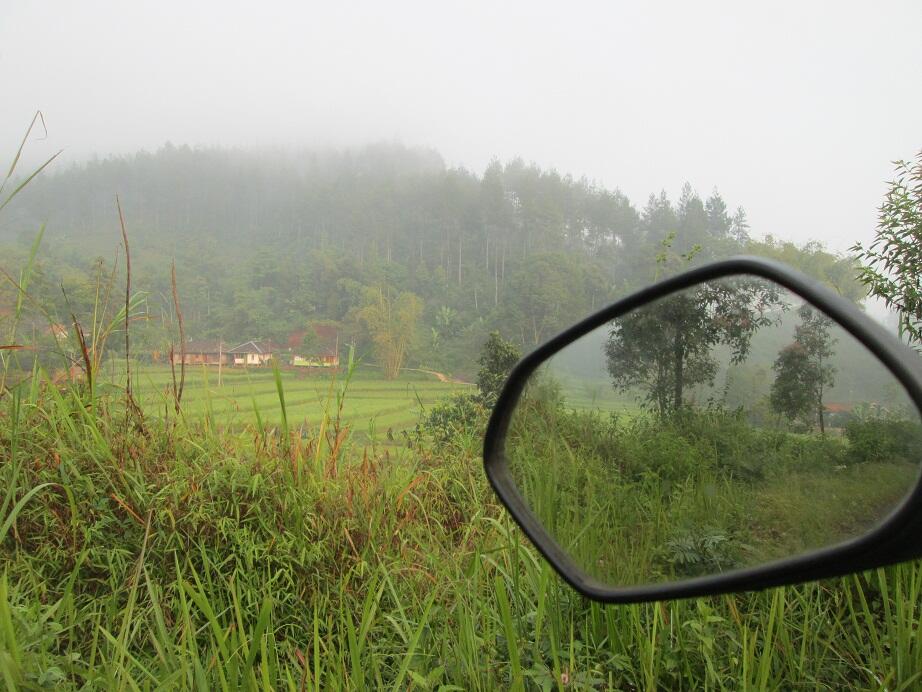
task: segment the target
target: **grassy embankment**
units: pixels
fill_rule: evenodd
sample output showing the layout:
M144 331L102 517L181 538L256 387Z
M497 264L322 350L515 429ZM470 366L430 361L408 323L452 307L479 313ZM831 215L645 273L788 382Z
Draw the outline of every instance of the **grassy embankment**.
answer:
M816 689L911 689L920 683L922 651L918 638L922 567L914 563L857 577L759 593L638 606L606 607L586 602L565 588L527 545L496 505L481 473L478 435L460 435L449 447L377 448L360 443L334 415L300 435L291 416L280 416L279 432L255 425L229 429L210 425L207 417L127 419L115 392L91 402L81 390L59 390L37 378L3 400L0 523L0 678L9 689L50 686L60 689L495 689L499 688L782 689L801 683Z

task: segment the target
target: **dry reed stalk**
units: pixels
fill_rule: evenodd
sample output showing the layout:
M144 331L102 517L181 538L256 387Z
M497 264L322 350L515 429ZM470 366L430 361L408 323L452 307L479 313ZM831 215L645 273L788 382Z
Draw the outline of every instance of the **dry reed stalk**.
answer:
M171 265L171 283L174 306L177 317L180 342L180 354L181 358L180 367L180 380L177 388L175 376L175 366L173 369L173 380L175 409L177 414L179 414L185 379L185 337L183 317L181 310L176 278L175 259ZM171 344L171 366L173 362L173 348Z
M71 311L71 317L75 332L83 359L84 369L86 376L88 389L92 394L93 386L93 364L86 342L84 333L75 314Z
M125 351L126 373L126 393L129 406L132 402L132 387L130 365L130 350L129 327L131 282L131 269L130 250L124 217L120 203L119 197L116 193L116 202L122 236L125 250L126 264L125 316Z

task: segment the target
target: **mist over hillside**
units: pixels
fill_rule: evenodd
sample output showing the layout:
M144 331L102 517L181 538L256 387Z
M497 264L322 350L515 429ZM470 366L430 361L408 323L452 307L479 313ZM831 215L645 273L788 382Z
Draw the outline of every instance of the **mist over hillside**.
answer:
M26 188L0 223L8 270L24 259L39 227L45 227L35 282L50 312L59 315L90 307L93 277L110 271L121 242L115 195L121 200L131 244L134 286L145 293L146 323L136 332L142 346L152 348L173 338L175 316L171 298L170 267L174 260L189 338L219 337L233 341L255 338L282 339L311 321L334 322L347 341L367 350L369 337L358 315L371 290L391 297L411 294L421 301L422 312L412 338L411 363L470 371L479 344L495 328L528 350L590 311L680 265L665 265L656 258L690 256L681 266L745 252L782 257L856 300L863 294L854 282L852 261L829 254L816 244L799 247L772 240L752 241L744 209L725 201L716 189L703 197L686 184L677 200L655 191L641 206L615 190L517 160L491 163L482 173L447 166L437 152L384 144L353 150L282 151L179 147L168 144L154 153L99 159L43 174Z

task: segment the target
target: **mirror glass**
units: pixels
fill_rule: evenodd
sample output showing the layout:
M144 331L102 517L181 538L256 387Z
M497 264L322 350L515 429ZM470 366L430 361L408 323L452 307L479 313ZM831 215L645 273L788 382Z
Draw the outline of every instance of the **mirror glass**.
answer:
M740 276L704 283L643 306L585 335L556 354L530 378L513 412L503 451L517 490L553 539L583 571L611 587L676 581L759 565L836 544L866 533L891 513L916 483L922 451L922 429L918 412L895 377L849 333L798 296L762 278Z

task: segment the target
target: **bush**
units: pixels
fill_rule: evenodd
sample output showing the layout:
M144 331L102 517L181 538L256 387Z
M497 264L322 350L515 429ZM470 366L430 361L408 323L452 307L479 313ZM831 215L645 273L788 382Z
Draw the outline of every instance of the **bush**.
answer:
M488 340L482 347L479 359L480 368L478 373L477 382L480 395L485 405L492 407L504 385L509 373L521 356L519 349L511 342L507 341L500 336L499 332L494 331L490 333Z
M465 392L453 395L444 402L433 407L425 417L419 428L421 432L429 433L437 445L446 445L459 435L480 434L485 426L489 411L483 404L481 397L477 394Z
M739 559L739 546L727 532L717 527L705 526L686 530L670 538L659 551L659 559L670 567L665 573L687 578L712 575L741 566Z
M907 420L887 419L871 419L863 421L851 421L846 425L845 432L849 445L849 459L854 463L879 462L892 462L897 461L918 463L922 458L922 425Z
M627 475L636 480L652 472L661 480L678 482L712 467L714 459L713 450L698 444L684 436L676 427L662 422L656 419L640 419L622 430L620 437L623 464Z

